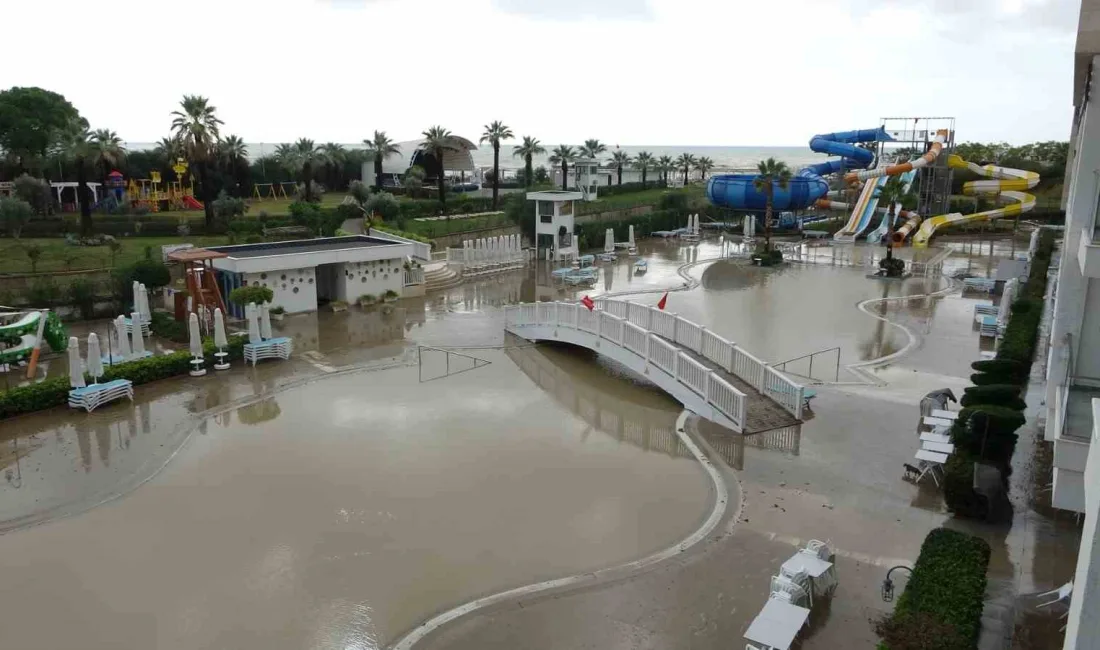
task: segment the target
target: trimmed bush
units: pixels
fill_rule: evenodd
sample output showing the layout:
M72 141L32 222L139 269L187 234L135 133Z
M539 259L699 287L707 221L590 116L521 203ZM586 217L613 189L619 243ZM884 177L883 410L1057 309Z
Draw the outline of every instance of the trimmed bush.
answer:
M96 288L94 283L90 280L86 278L77 278L71 282L68 288L69 296L73 306L77 308L82 319L89 320L95 317L94 308Z
M158 311L154 311L151 315L151 321L150 328L153 333L158 336L177 343L189 343L189 332L187 324L183 322L175 320L172 316L166 313Z
M1020 378L1026 376L1028 369L1025 365L1013 359L1008 359L1002 358L976 361L971 364L971 368L979 372L1008 376L1012 376Z
M953 442L962 449L956 450L1006 469L1011 460L1017 438L1016 431L1027 421L1020 411L998 405L982 404L967 407L961 410L951 432Z
M259 304L273 300L273 290L267 287L257 286L243 286L232 290L229 295L229 301L240 306L244 306L250 303L254 303Z
M16 387L0 393L0 419L11 417L21 414L50 408L66 404L69 388L69 382L67 377L53 377L34 384Z
M1015 384L991 384L967 387L960 401L962 408L984 404L1000 406L1023 412L1027 405L1020 396L1021 387Z
M990 512L990 505L987 498L973 489L974 473L974 460L968 454L957 453L949 456L943 468L943 490L945 502L950 512L959 517L986 520Z
M603 197L607 197L639 192L648 190L664 188L665 182L648 179L644 187L641 182L630 182L619 185L601 185L598 189L598 196ZM650 168L649 173L650 177L654 175L654 171Z
M979 538L943 528L938 528L930 532L923 543L905 590L898 602L894 612L876 626L876 631L890 650L971 650L976 648L980 631L990 551L989 545Z

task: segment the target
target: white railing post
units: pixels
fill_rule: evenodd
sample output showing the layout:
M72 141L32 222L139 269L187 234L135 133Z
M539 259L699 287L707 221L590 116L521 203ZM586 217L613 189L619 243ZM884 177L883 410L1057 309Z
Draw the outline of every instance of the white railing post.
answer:
M602 313L592 312L595 316L595 320L596 324L595 328L596 346L599 347L600 343L602 327Z
M579 304L574 306L574 321L573 325L574 329L580 330L580 326L581 307Z
M651 351L651 341L653 334L647 330L645 334L645 343L644 350L645 348L644 361L644 373L648 375L650 359Z
M671 339L673 343L677 343L678 327L678 315L675 313L670 314L672 321L672 334Z

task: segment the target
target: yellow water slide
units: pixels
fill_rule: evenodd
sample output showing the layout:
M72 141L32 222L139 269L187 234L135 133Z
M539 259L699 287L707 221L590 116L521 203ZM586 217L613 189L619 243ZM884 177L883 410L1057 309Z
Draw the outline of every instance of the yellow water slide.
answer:
M989 195L996 196L998 200L1010 200L1014 202L995 209L964 215L960 213L953 213L932 217L924 221L913 237L913 245L917 247L925 247L934 233L938 228L967 222L989 220L1015 216L1035 208L1036 197L1026 191L1034 188L1040 180L1039 174L1035 172L990 165L979 165L966 161L954 154L948 156L948 165L954 169L967 169L990 180L978 180L965 183L963 187L964 195Z

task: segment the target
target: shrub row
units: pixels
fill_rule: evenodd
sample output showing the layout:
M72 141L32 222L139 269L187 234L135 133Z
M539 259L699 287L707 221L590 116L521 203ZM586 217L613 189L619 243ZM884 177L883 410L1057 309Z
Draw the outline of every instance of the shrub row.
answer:
M990 547L983 539L942 527L930 532L923 543L905 590L891 615L878 622L875 629L883 641L882 647L892 650L970 650L976 648L980 631Z
M0 419L63 405L67 403L69 387L68 377L53 377L37 383L16 387L0 394ZM136 385L189 373L191 355L185 349L174 353L126 362L105 368L103 380L128 379ZM231 360L243 359L244 338L232 337L226 350ZM204 341L206 367L212 367L216 350L212 340L208 339Z
M991 504L973 488L974 468L976 461L991 465L999 470L1006 487L1011 463L1018 437L1016 432L1026 421L1024 414L1026 404L1020 395L1026 385L1035 350L1043 308L1048 269L1054 246L1054 232L1043 230L1031 266L1027 283L1023 286L1020 297L1012 304L1010 316L995 359L975 362L972 367L977 373L970 376L973 386L966 388L961 399L962 409L950 433L957 450L945 466L944 496L948 508L958 516L984 519L989 515Z
M619 185L602 185L598 187L598 196L603 197L608 197L639 192L654 189L666 188L666 184L662 181L647 179L645 186L640 182L630 182Z

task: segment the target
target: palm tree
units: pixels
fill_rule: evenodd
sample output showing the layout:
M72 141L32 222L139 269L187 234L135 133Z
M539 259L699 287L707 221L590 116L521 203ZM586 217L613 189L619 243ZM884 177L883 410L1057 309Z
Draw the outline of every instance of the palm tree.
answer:
M126 151L117 133L108 129L97 129L91 135L88 142L91 148L92 157L95 162L94 164L100 168L101 173L100 177L105 185L112 167L118 167L124 159Z
M758 163L758 175L754 178L753 183L755 189L764 193L766 197L765 216L765 251L770 251L770 245L771 223L773 208L774 189L777 185L781 189L787 189L791 176L791 172L785 163L770 157L766 160Z
M574 160L577 156L577 152L571 146L565 145L559 145L557 148L553 149L548 160L553 165L561 164L562 176L562 190L567 190L567 184L568 164Z
M481 143L489 142L492 146L494 154L493 170L492 203L493 210L497 209L498 201L499 173L499 160L500 144L502 140L514 139L514 135L510 128L498 120L484 126L484 131L479 141Z
M171 164L181 155L181 147L178 138L174 137L164 137L155 145L153 152Z
M688 183L688 177L691 167L696 164L696 160L694 156L688 153L683 153L676 159L675 164L677 168L683 168L683 179L685 187Z
M655 160L651 153L647 151L640 151L634 159L633 166L641 171L641 180L644 190L646 186L648 169L655 164Z
M597 139L590 139L585 141L584 145L580 149L580 156L586 158L596 158L607 151L607 147Z
M672 156L664 155L658 158L658 168L661 173L663 182L667 185L668 183L668 173L674 169Z
M318 166L325 166L329 160L324 150L315 146L315 142L307 138L300 138L292 147L287 163L291 170L300 173L303 184L303 198L307 203L313 200L312 190L314 169Z
M326 184L333 189L337 189L342 188L342 173L343 165L347 157L347 150L341 145L333 142L329 142L320 146L320 150L326 159L324 164L328 172L326 175Z
M76 192L81 214L80 223L82 237L91 236L93 228L91 198L87 183L87 160L92 154L90 141L92 136L87 127L87 122L81 118L70 123L62 133L57 144L59 156L73 162L75 169L78 183Z
M234 135L228 135L219 145L219 155L226 167L230 172L231 176L235 178L238 188L238 196L246 198L249 176L249 170L247 162L247 148L241 137Z
M211 191L211 185L207 179L209 162L216 152L216 146L220 139L219 127L224 123L216 115L216 108L210 105L207 98L195 95L185 95L181 103L181 111L173 111L172 130L190 164L196 167L200 185L200 194L203 200L206 225L213 226L214 218Z
M542 146L538 139L530 136L523 136L523 143L513 149L513 157L519 156L523 157L525 165L524 183L526 187L530 187L533 183L533 156L546 153L546 149Z
M375 190L380 192L382 185L383 165L383 161L393 155L400 153L400 147L387 137L386 132L375 130L372 139L362 141L366 148L373 156L375 179Z
M887 232L885 242L887 260L893 260L893 242L896 208L899 204L903 204L915 200L917 194L907 186L905 180L900 176L890 176L876 191L874 196L878 199L878 205L887 205ZM887 268L888 274L891 269Z
M695 163L694 168L701 173L701 180L705 181L707 173L714 167L714 162L708 157L702 155Z
M619 150L612 153L611 164L617 171L617 185L622 185L622 178L623 168L631 164L632 160L626 152Z
M441 126L436 125L423 132L424 140L421 145L422 150L432 154L437 162L437 189L442 213L447 214L446 202L444 158L445 152L458 150L458 146L454 142L452 133Z

